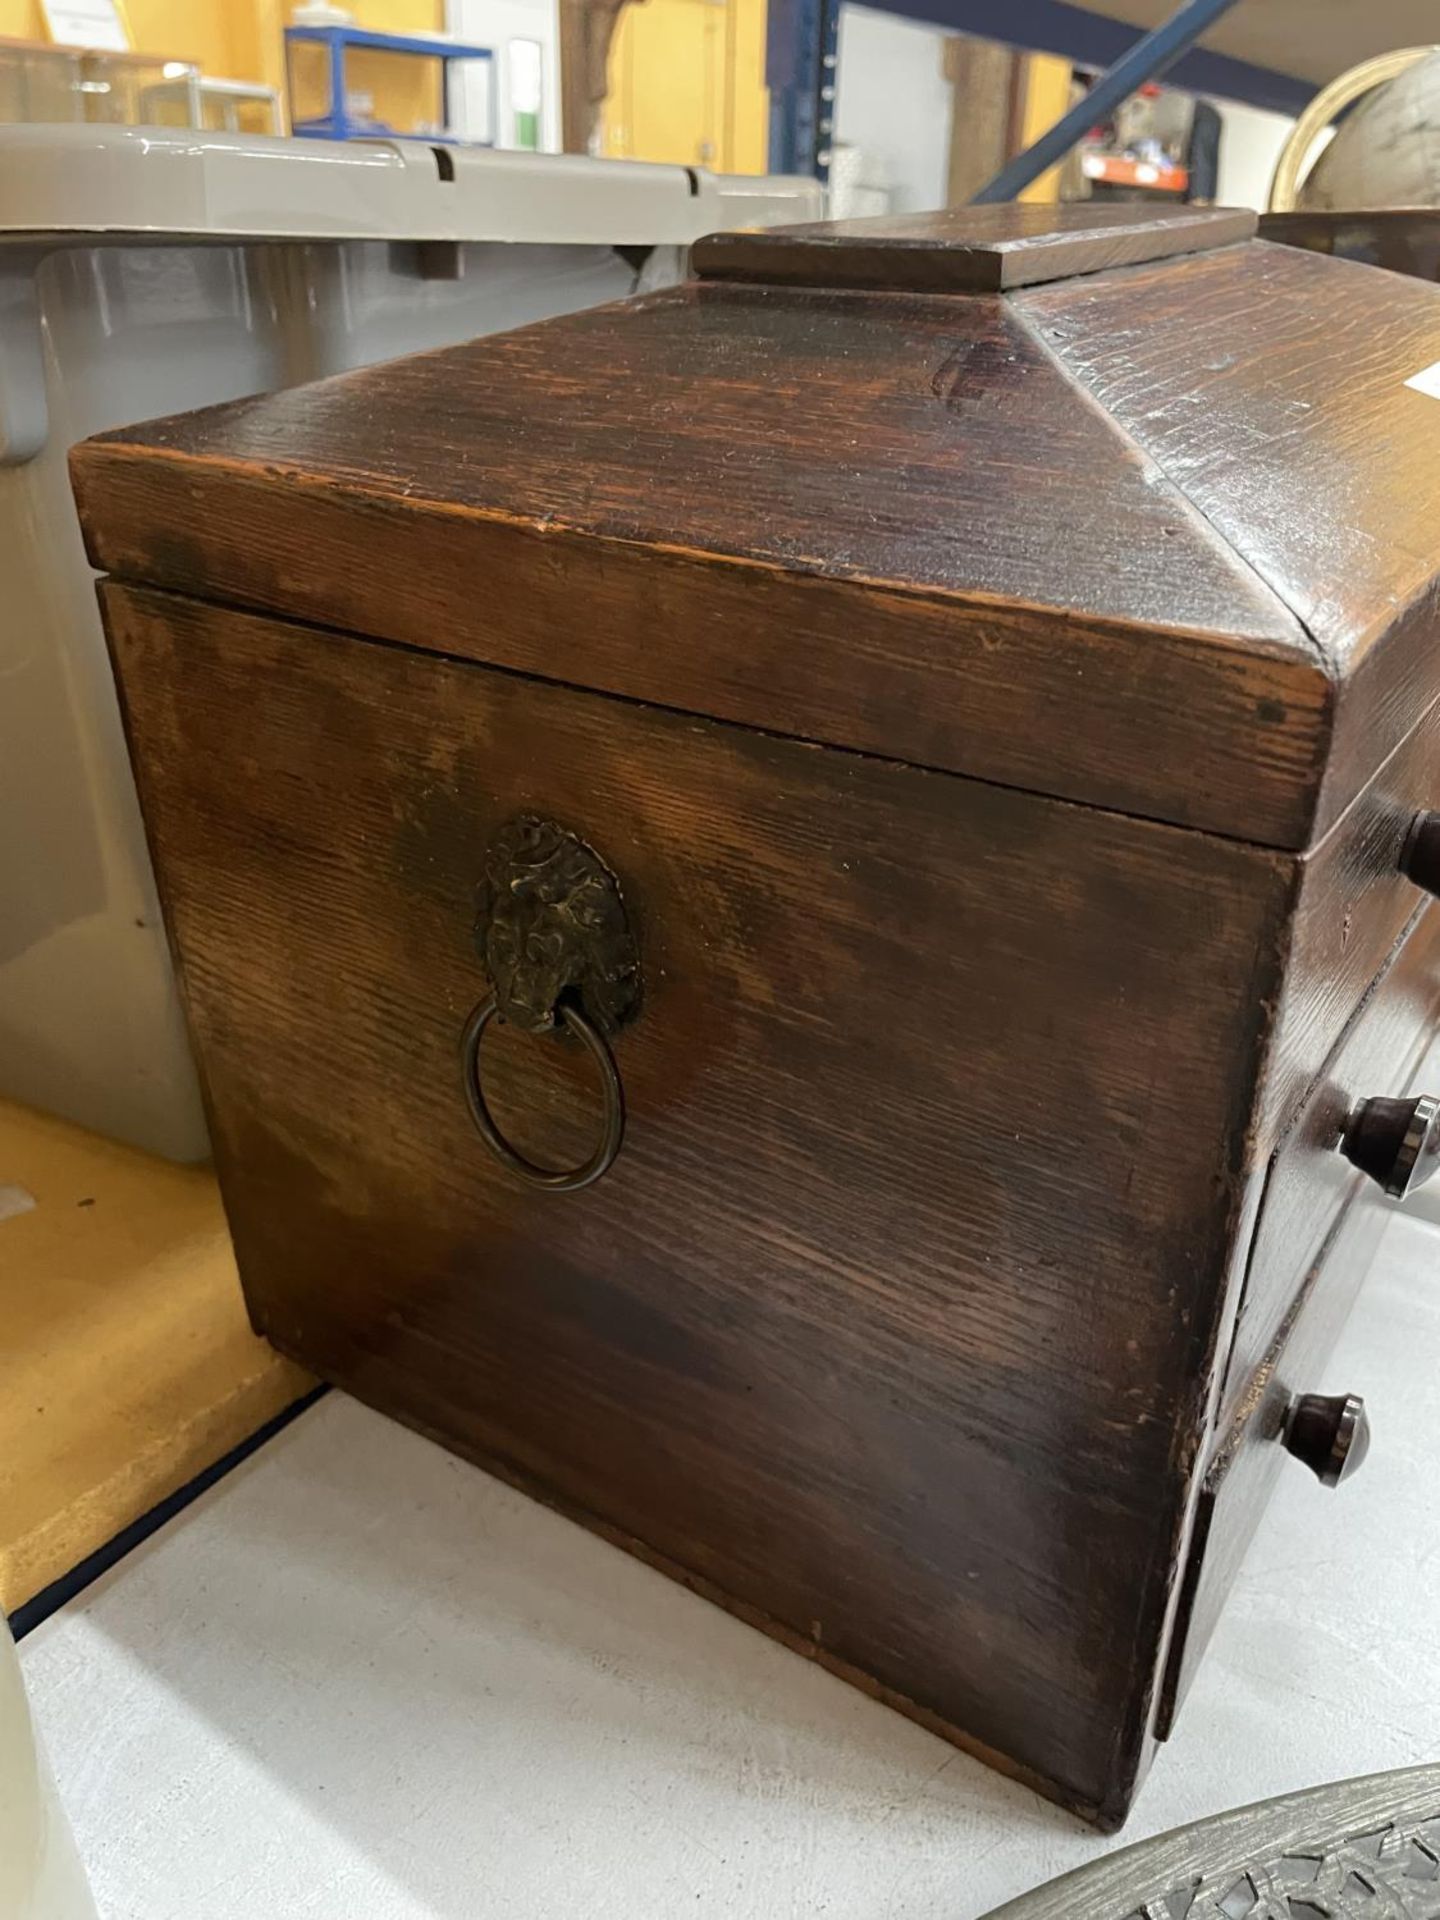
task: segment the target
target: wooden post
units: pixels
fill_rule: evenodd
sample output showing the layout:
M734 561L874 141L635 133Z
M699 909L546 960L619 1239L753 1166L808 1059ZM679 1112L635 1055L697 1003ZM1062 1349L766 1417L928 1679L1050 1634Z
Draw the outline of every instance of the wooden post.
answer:
M1023 57L1001 43L960 34L945 43L945 74L952 88L953 100L946 204L963 205L1019 148L1016 140L1017 100Z
M566 152L591 153L601 108L608 93L608 56L614 32L626 0L560 0L559 17L561 54L562 144Z

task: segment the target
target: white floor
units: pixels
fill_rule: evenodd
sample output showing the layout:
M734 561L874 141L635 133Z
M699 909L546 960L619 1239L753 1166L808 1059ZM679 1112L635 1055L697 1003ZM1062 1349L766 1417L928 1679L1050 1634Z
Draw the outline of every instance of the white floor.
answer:
M670 1920L970 1920L1111 1844L608 1546L352 1402L333 1395L21 1646L31 1696L104 1920ZM1363 1391L1376 1429L1370 1461L1354 1484L1327 1495L1296 1465L1285 1482L1171 1744L1162 1751L1126 1840L1264 1795L1440 1755L1440 1666L1434 1655L1440 1563L1440 1272L1435 1228L1397 1220L1326 1388Z

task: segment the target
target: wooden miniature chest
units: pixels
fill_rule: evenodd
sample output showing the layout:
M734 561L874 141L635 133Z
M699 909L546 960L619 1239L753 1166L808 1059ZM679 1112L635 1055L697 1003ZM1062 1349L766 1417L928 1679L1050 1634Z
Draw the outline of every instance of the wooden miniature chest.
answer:
M1177 1706L1287 1448L1332 1484L1359 1464L1369 1428L1329 1355L1385 1210L1434 1166L1439 1130L1424 1068L1440 1008L1440 661L1440 398L1417 377L1440 361L1440 288L1253 239L1250 215L1020 207L708 240L689 287L90 442L74 463L242 1273L253 1320L285 1353L583 1520L864 1688L1104 1825L1119 1823ZM1316 1565L1354 1492L1315 1516Z

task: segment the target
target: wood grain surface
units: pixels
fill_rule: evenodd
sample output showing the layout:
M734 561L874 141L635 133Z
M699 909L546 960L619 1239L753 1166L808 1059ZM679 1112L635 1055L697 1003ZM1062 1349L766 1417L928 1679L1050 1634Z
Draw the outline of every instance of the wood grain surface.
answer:
M1295 1112L1427 895L1401 871L1400 856L1415 813L1440 809L1440 705L1426 712L1341 819L1299 864L1299 882L1284 996L1273 1055L1269 1066L1256 1126L1269 1144L1293 1120Z
M1160 1706L1159 1731L1167 1736L1287 1457L1276 1443L1290 1397L1313 1390L1350 1313L1392 1203L1336 1150L1344 1118L1363 1098L1440 1090L1440 1051L1433 1042L1440 1005L1440 913L1426 908L1359 1010L1349 1030L1274 1155L1268 1172L1223 1399L1224 1421L1208 1463L1185 1572ZM1349 1483L1337 1492L1348 1499L1366 1497Z
M1435 697L1440 608L1440 462L1434 458L1440 403L1405 383L1440 358L1440 289L1290 248L1259 244L1192 258L1180 272L1152 267L1020 294L1015 301L1067 368L1305 625L1338 688L1335 728L1318 825L1334 818Z
M1339 1215L1302 1280L1271 1351L1232 1402L1202 1485L1182 1575L1155 1720L1156 1738L1185 1737L1181 1710L1283 1473L1310 1476L1279 1444L1284 1415L1291 1395L1313 1390L1342 1334L1359 1287L1374 1258L1388 1215L1378 1190L1357 1189L1349 1206ZM1312 1539L1316 1568L1324 1568L1333 1540L1350 1524L1354 1502L1368 1498L1365 1482L1333 1489L1336 1504L1316 1513ZM1361 1598L1352 1587L1333 1588L1337 1615Z
M1305 844L1331 725L1332 681L1297 621L1131 439L1104 419L1005 301L794 293L722 285L677 291L88 443L73 461L93 561L120 575L782 732L1278 844Z
M1306 1104L1341 1040L1428 897L1399 868L1401 851L1414 813L1440 803L1440 710L1436 704L1319 844L1294 862L1285 977L1251 1124L1247 1158L1255 1175L1245 1187L1239 1244L1249 1246L1256 1227L1274 1239L1274 1222L1259 1219L1266 1188L1263 1170L1302 1120ZM1221 1351L1234 1340L1234 1325L1243 1313L1253 1315L1246 1360L1231 1360L1228 1396L1216 1402L1216 1418L1222 1418L1257 1360L1254 1329L1264 1323L1260 1347L1289 1308L1318 1237L1302 1219L1290 1257L1249 1258L1235 1276L1229 1299L1234 1321L1220 1333ZM1372 1092L1393 1092L1382 1052Z
M692 267L703 278L730 278L781 285L930 292L991 292L1195 252L1250 239L1256 231L1256 215L1248 209L1156 208L1121 204L1036 205L1013 203L718 234L700 240L692 251Z
M1370 1215L1334 1143L1343 1104L1401 1088L1435 1020L1432 919L1396 863L1412 812L1436 803L1437 403L1403 383L1440 354L1440 290L1260 243L1100 270L1157 223L1060 221L1049 211L980 221L997 275L1065 255L1081 277L1001 298L767 286L722 279L90 443L74 461L92 558L124 579L104 592L143 798L208 1089L222 1179L253 1315L281 1349L545 1496L1103 1825L1121 1819L1196 1654L1280 1459L1255 1413L1325 1340L1353 1291ZM617 874L642 947L644 1016L616 1041L631 1123L618 1165L583 1196L531 1193L485 1156L458 1085L458 1037L486 987L469 936L487 841L522 811L576 831ZM485 1040L485 1095L522 1151L555 1166L585 1159L598 1103L580 1050L503 1031ZM976 238L903 227L873 237L791 235L776 259L976 262Z
M1293 862L1258 849L113 585L104 593L145 806L209 1093L219 1168L253 1313L273 1340L355 1391L632 1537L832 1662L1111 1823L1134 1791L1243 1186L1246 1123L1278 977ZM640 930L646 1011L616 1044L631 1120L616 1169L584 1196L535 1195L490 1162L468 1122L458 1080L457 1038L485 983L469 946L474 887L488 835L522 809L552 816L587 838L618 875ZM596 1110L584 1064L558 1045L516 1038L486 1054L486 1091L525 1148L558 1164L584 1151Z
M1366 1180L1336 1148L1347 1116L1366 1098L1403 1096L1435 1030L1440 1000L1440 916L1423 907L1396 949L1394 960L1362 1000L1343 1039L1329 1059L1273 1152L1230 1363L1232 1387L1239 1392L1267 1351L1319 1247L1345 1207Z
M1350 211L1295 211L1261 215L1258 233L1265 239L1427 280L1440 282L1440 208L1389 207Z
M1440 289L1256 242L996 296L962 300L706 283L102 439L74 456L93 561L124 576L727 719L1286 847L1306 846L1336 820L1435 697L1440 474L1431 458L1437 403L1404 382L1440 357Z

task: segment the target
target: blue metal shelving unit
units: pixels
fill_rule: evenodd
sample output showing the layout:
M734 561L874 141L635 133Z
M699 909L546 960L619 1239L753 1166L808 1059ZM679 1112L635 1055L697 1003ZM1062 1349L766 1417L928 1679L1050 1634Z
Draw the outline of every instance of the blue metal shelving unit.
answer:
M823 180L828 176L834 110L840 0L769 0L767 23L767 85L770 91L769 165L772 171L783 173L813 173Z
M437 59L442 63L442 98L446 132L436 137L450 142L456 137L450 134L450 69L461 61L483 61L489 66L491 101L490 127L494 128L495 63L492 49L423 35L395 35L348 25L322 26L300 25L284 29L288 70L292 48L298 44L319 45L327 54L330 103L327 113L291 123L296 136L342 140L370 137L394 131L373 123L363 125L351 120L346 109L345 64L351 50L370 50L398 56ZM291 98L295 97L292 75Z
M945 30L992 38L1023 49L1063 54L1079 65L1111 69L1117 100L1162 73L1178 86L1296 115L1315 93L1315 83L1199 47L1195 41L1238 0L1187 0L1170 20L1150 33L1064 0L865 0L869 4ZM833 116L840 0L770 0L767 33L767 83L771 91L771 169L827 176ZM1045 136L1046 157L1036 162L1040 143L983 190L982 198L1010 198L1065 151L1101 115L1101 83L1075 115Z

